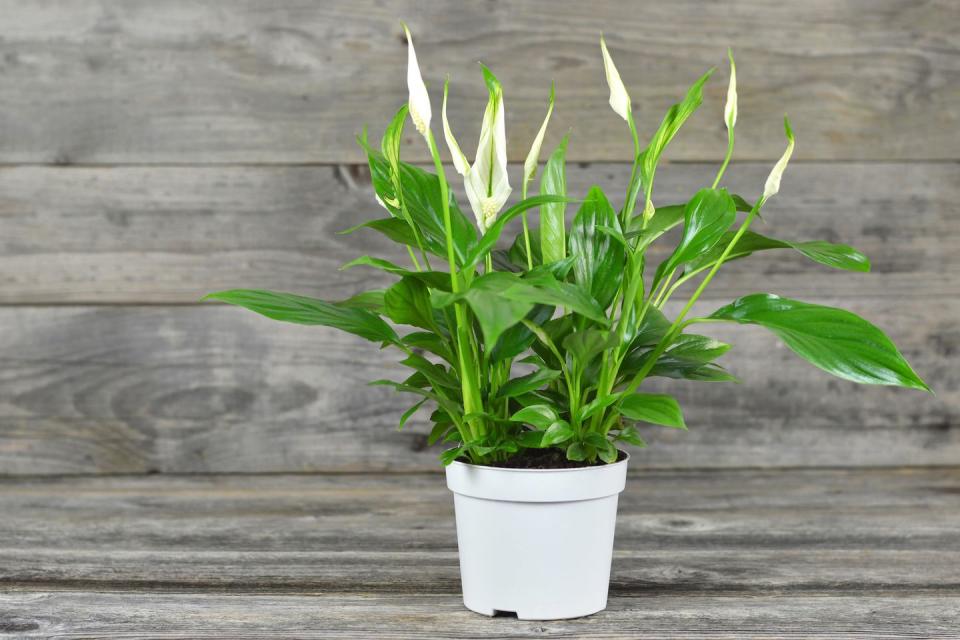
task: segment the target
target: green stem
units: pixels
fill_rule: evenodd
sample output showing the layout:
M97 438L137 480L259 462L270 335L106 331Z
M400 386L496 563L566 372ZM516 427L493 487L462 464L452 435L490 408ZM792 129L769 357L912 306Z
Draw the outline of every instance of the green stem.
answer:
M728 128L728 147L726 155L711 188L716 189L731 159L734 148L734 133L732 128Z
M460 366L461 388L463 396L464 409L467 414L482 413L482 403L477 380L476 353L468 332L472 330L464 303L458 301L455 306L458 361ZM439 180L445 231L447 255L450 271L452 292L458 293L461 289L455 257L449 199L449 190L439 152L432 131L427 131L427 139ZM473 419L468 423L471 439L475 440L485 435L486 430L482 420ZM472 356L473 363L467 363L468 348Z
M628 190L622 215L621 226L626 231L636 203L637 191L634 186L640 161L640 144L637 129L632 115L632 111L628 111L628 116L627 120L631 133L634 149L634 160L632 165L630 178L628 184Z

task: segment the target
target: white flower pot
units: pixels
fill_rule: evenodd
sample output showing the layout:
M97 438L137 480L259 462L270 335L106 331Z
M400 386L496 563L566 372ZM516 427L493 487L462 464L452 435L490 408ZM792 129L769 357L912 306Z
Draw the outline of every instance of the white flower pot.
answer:
M539 470L495 468L455 462L446 467L447 486L454 493L462 588L465 607L490 617L499 612L515 612L519 619L542 620L570 618L588 615L606 608L618 498L625 485L628 458L613 464L571 469Z

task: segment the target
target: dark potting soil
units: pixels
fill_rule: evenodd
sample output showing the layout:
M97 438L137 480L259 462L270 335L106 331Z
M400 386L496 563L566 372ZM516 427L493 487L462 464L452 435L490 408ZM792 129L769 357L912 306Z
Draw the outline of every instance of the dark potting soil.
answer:
M598 459L595 463L583 461L573 461L567 459L564 451L556 448L549 448L545 449L524 449L506 461L490 463L488 466L503 468L522 469L557 469L578 468L602 465L606 463ZM620 450L617 461L623 460L627 455Z

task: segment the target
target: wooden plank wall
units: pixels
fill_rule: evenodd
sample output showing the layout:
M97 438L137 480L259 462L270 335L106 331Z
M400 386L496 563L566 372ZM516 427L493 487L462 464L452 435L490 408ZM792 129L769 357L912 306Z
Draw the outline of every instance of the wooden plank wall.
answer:
M783 238L845 241L872 257L873 274L830 273L797 257L764 257L732 265L711 289L704 310L744 293L768 291L852 308L887 330L938 395L858 386L830 378L793 357L773 337L745 328L721 328L716 335L736 341L726 364L745 381L740 386L674 384L692 429L687 433L649 431L652 446L634 456L639 467L692 467L957 464L960 460L960 298L960 6L949 0L814 0L800 3L696 0L490 3L336 0L321 3L196 0L51 0L27 3L0 0L0 346L0 474L435 470L437 451L426 449L423 420L398 433L393 425L406 399L363 383L396 368L395 357L331 330L274 324L239 310L197 302L205 292L232 286L270 287L335 298L385 282L378 273L334 270L356 255L394 251L376 236L333 234L376 213L353 137L365 122L377 132L405 98L405 47L398 18L409 21L434 98L446 73L452 74L451 115L469 154L484 102L475 60L488 62L505 83L511 160L521 161L543 114L550 79L557 79L558 104L545 149L572 130L570 184L580 192L595 183L616 194L627 178L630 148L623 123L608 108L597 39L603 30L633 97L645 137L667 108L706 67L719 66L701 110L682 131L658 177L657 202L668 203L688 195L711 177L726 145L721 113L726 88L725 49L737 52L740 93L738 150L728 183L746 196L754 197L783 145L780 117L789 110L798 136L797 152L763 230ZM408 158L427 160L421 142L409 138Z

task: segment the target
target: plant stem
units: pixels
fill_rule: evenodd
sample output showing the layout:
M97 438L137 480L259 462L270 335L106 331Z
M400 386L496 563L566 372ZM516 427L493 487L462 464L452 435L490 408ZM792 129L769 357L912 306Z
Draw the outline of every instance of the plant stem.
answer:
M728 127L728 149L724 160L712 185L711 189L716 189L731 159L734 148L734 133L733 129Z
M464 302L456 302L455 307L458 361L460 365L461 388L463 396L464 409L467 414L482 413L482 401L479 391L475 363L477 359L475 349L467 332L472 329L468 319ZM457 293L461 290L455 257L449 201L449 191L440 155L432 131L428 130L427 138L439 180L446 239L446 245L450 272L452 292ZM482 420L473 419L467 423L472 441L486 434L486 430ZM473 362L467 362L467 352L469 348Z

